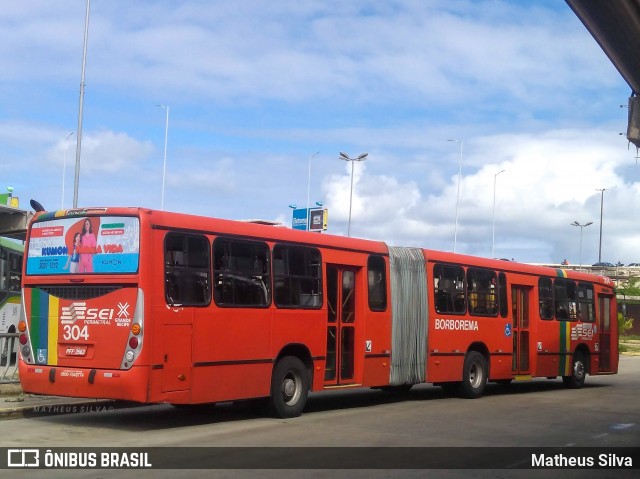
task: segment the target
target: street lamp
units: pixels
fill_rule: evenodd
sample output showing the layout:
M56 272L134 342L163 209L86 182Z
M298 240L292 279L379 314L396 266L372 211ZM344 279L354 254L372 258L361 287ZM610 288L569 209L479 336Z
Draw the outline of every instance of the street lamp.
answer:
M580 224L579 222L575 221L570 224L574 226L580 227L580 247L579 252L580 250L579 257L579 268L582 269L582 238L583 228L593 224L592 222L589 222L585 224Z
M451 139L447 140L447 141L460 143L460 154L459 169L457 187L456 203L455 214L454 239L453 252L455 253L456 249L457 237L458 215L459 201L460 192L461 172L463 152L463 140Z
M357 162L364 161L368 155L368 153L363 153L355 158L351 158L346 154L340 151L339 155L340 159L346 161L350 161L352 166L351 171L351 177L350 200L349 207L348 230L348 237L350 237L350 230L351 220L352 206L353 186L354 166L354 162L359 161Z
M61 209L64 209L65 183L66 169L66 161L68 145L67 142L69 139L74 133L75 132L71 132L66 138L64 142L64 159L63 163L62 186L62 190Z
M165 138L164 145L164 153L163 170L162 183L161 206L161 210L164 210L164 199L165 187L166 171L167 149L168 132L169 120L169 106L162 105L156 105L166 110Z
M492 250L491 257L493 258L495 257L494 253L495 239L495 217L496 195L496 188L497 176L506 171L506 170L503 169L494 175L493 201L492 230Z

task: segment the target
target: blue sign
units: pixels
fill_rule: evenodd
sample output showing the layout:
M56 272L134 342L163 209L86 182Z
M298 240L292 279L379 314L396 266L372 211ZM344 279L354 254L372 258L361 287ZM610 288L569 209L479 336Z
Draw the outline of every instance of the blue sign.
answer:
M505 325L504 335L508 337L511 336L512 331L510 322Z
M292 223L292 228L296 230L300 230L305 231L308 229L308 220L307 214L308 212L307 208L298 208L293 210Z

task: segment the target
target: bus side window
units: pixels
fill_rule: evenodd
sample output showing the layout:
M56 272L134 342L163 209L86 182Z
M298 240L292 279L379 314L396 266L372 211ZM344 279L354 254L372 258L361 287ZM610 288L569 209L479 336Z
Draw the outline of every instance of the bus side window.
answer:
M544 320L550 320L554 318L553 299L553 295L552 282L551 278L545 277L540 277L538 286L539 304L539 310L540 318Z
M559 278L555 278L553 285L553 293L556 318L558 320L564 320L577 321L577 310L576 305L577 287L575 282L567 279Z
M464 269L458 266L437 264L433 268L434 302L437 313L460 314L464 314L466 310L465 277Z
M507 284L507 278L505 272L500 272L498 277L499 293L499 302L500 316L504 318L508 316L508 304L507 291L508 291Z
M467 271L467 276L469 311L471 315L492 316L497 316L498 311L497 298L497 280L496 273L492 270L477 268L469 268Z
M322 307L322 260L320 252L316 248L288 245L276 244L273 249L274 277L274 299L277 307L292 308L303 308L316 309Z
M269 260L269 247L265 242L238 240L219 237L213 242L214 272L215 283L214 288L214 300L218 306L229 307L264 307L269 306L271 299L271 286Z
M595 322L594 308L595 310L593 285L588 283L579 283L578 286L577 313L577 319L578 319L584 322Z
M209 243L206 237L202 235L175 233L168 233L165 239L165 298L168 304L193 305L205 305L210 302L209 283Z
M371 255L368 259L367 267L368 271L368 286L369 308L373 311L385 311L387 306L386 289L386 266L384 258L380 256Z

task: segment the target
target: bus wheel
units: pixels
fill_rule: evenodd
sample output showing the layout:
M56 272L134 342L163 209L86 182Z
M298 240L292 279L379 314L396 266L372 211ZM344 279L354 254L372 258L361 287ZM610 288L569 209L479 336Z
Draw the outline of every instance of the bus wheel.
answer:
M578 389L582 388L585 382L586 374L586 366L584 357L582 353L576 352L573 358L572 364L571 375L567 376L563 376L563 382L566 387L573 389Z
M269 403L269 412L276 417L285 418L290 418L299 416L304 408L308 396L309 386L309 378L306 368L299 358L291 356L286 356L279 361L274 368L271 385L271 395Z
M473 399L480 397L484 393L488 375L488 370L487 363L483 355L476 351L471 351L465 357L463 369L463 379L461 389L463 397Z

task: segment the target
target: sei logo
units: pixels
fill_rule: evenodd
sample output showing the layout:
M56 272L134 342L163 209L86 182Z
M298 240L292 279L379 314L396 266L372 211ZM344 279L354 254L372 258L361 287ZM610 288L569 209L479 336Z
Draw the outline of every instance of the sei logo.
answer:
M62 308L62 313L60 319L61 324L72 324L79 320L98 320L107 321L111 320L116 316L114 308L87 308L86 302L74 302L67 306ZM129 303L118 303L118 310L117 317L129 317L128 307L129 309Z

